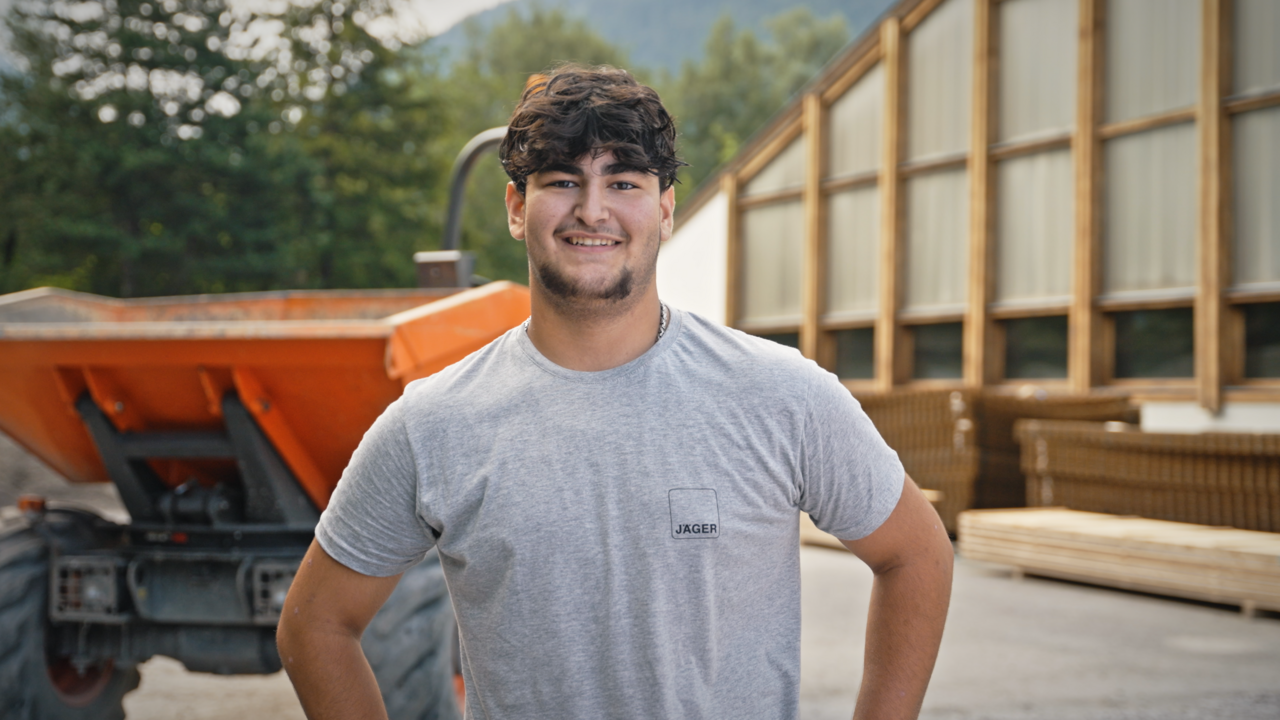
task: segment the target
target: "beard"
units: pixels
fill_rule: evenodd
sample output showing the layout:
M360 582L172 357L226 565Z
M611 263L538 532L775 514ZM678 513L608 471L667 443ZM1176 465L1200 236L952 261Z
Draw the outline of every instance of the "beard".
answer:
M535 279L547 293L550 300L564 311L598 311L606 308L621 310L629 306L628 300L636 300L638 291L643 291L652 281L655 273L658 244L654 239L652 254L640 258L642 265L637 273L631 266L624 266L611 281L587 285L568 276L556 265L531 253L529 257L531 279ZM577 226L556 229L556 236L575 229L586 230ZM631 236L615 231L611 234L623 236L624 242L630 242Z
M634 275L629 267L624 267L613 282L600 288L587 288L569 279L556 268L549 264L531 261L531 268L538 281L549 294L560 301L583 300L619 301L624 300L631 295L634 289Z

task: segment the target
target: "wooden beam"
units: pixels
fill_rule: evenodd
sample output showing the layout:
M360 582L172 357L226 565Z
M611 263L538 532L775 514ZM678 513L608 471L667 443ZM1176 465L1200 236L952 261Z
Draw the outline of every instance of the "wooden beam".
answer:
M821 95L810 92L803 97L803 120L806 158L803 203L804 225L803 287L802 308L803 317L800 332L800 348L805 357L817 361L820 357L820 336L819 319L825 304L825 258L823 237L821 180L823 175L824 135L823 120L824 112Z
M741 259L740 212L738 205L738 186L736 174L731 171L721 174L720 183L720 191L726 196L727 214L726 302L725 325L735 328L739 320L740 304L740 292L742 269Z
M826 89L822 91L822 100L825 105L829 105L844 95L846 91L877 63L881 58L880 46L876 43L862 57L858 58L850 68Z
M1198 105L1148 116L1106 124L1097 129L1100 139L1106 140L1122 136L1146 131L1169 125L1190 121L1196 119L1198 112Z
M965 386L980 387L989 381L988 362L988 334L990 322L988 307L992 294L991 189L991 162L988 155L991 135L991 83L992 77L991 0L974 0L974 40L971 132L968 170L970 191L969 214L969 244L967 300L963 336L963 374Z
M1222 226L1224 196L1222 190L1223 130L1227 121L1221 102L1226 85L1225 75L1223 6L1229 4L1223 0L1202 0L1202 29L1200 95L1197 121L1199 152L1199 197L1198 278L1195 308L1195 371L1198 400L1201 406L1215 414L1221 409L1223 387L1225 315L1223 292L1227 279L1227 249Z
M942 4L943 0L921 0L914 8L907 12L901 21L900 33L910 33L917 26L935 9Z
M1099 356L1102 349L1101 318L1094 305L1098 284L1098 180L1100 176L1100 143L1097 131L1097 122L1101 107L1101 60L1102 40L1100 32L1102 0L1079 0L1079 34L1075 128L1072 141L1073 155L1075 215L1072 292L1069 320L1068 378L1072 392L1087 394L1096 382L1106 359Z
M1052 149L1069 148L1073 134L1069 132L1034 139L999 143L990 145L990 154L993 162Z
M778 132L761 146L758 152L749 158L736 173L738 186L744 186L779 154L789 146L791 142L803 132L803 116L780 128Z
M897 17L889 17L882 24L880 29L885 78L882 160L879 189L880 201L880 265L878 274L880 285L879 312L875 332L875 375L878 389L886 392L892 389L896 378L896 317L898 305L900 255L898 245L900 211L898 166L901 153L901 110L902 66L901 27Z
M1280 91L1270 91L1270 92L1234 99L1226 103L1225 109L1229 114L1233 114L1272 107L1280 104Z

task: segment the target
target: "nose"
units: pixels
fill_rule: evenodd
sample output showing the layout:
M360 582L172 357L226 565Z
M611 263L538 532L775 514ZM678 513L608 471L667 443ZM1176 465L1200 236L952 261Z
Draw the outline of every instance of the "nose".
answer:
M604 188L597 183L591 182L585 182L579 195L577 204L575 208L575 213L579 221L586 227L595 227L602 224L608 219L609 213Z

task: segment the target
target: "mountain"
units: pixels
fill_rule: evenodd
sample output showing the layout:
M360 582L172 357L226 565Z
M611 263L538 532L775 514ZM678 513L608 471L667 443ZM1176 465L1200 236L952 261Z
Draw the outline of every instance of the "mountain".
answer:
M793 0L594 0L513 0L477 14L427 42L428 46L453 55L466 44L464 25L474 22L485 28L513 9L522 11L535 6L561 8L570 14L584 19L606 39L626 50L634 68L664 69L676 73L684 60L697 61L702 55L705 40L714 22L724 13L728 13L739 28L749 27L761 34L766 34L765 20L798 6ZM825 19L838 14L844 18L852 38L859 35L893 4L893 0L812 0L805 4L815 16Z

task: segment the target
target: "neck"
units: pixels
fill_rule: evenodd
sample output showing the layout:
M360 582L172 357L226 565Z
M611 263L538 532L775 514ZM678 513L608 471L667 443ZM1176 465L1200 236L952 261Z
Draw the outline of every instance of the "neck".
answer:
M623 365L640 356L654 344L659 329L661 308L655 284L651 283L638 298L621 306L594 309L560 303L551 298L545 290L531 282L531 318L528 328L528 336L539 352L552 362L567 369L579 371L602 371Z

